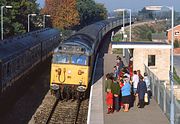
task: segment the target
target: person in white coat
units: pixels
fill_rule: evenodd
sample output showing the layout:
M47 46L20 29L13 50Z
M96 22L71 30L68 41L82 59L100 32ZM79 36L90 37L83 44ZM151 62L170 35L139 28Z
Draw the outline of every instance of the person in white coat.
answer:
M150 86L150 82L148 76L148 75L145 71L144 76L144 80L146 84L148 96L148 105L150 103L150 99L152 95L152 94Z

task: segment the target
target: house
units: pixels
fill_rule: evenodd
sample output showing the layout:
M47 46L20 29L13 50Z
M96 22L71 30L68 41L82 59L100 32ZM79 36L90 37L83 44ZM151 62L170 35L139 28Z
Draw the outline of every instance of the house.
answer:
M174 43L175 41L174 46L174 54L180 54L180 24L174 27ZM168 31L167 29L168 37L168 42L172 41L171 40L171 33L172 35L171 31L172 31L170 28Z
M180 41L180 24L174 27L174 40L176 40ZM171 31L172 31L170 28L168 31L167 29L168 36L168 40L170 43L171 39L171 33L172 35Z

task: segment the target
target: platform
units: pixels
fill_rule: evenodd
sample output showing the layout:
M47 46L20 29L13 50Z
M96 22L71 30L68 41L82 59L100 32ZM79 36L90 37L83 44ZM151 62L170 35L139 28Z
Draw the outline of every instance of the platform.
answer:
M146 106L142 109L140 109L136 107L132 107L129 112L123 112L121 109L119 112L115 112L112 114L106 114L107 112L105 101L104 81L104 76L105 74L111 72L113 69L114 64L115 66L115 61L116 55L111 54L107 54L102 58L98 60L97 66L95 82L92 87L91 94L88 118L88 124L117 124L121 123L128 124L169 124L169 122L167 118L163 112L161 110L159 106L155 101L156 100L152 99L150 105Z

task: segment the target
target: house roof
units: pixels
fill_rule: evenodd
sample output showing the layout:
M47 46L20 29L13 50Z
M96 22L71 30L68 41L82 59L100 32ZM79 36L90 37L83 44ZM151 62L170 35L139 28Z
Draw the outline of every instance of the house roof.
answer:
M176 26L175 25L174 29L180 26L180 24ZM171 31L171 28L167 30L167 31Z

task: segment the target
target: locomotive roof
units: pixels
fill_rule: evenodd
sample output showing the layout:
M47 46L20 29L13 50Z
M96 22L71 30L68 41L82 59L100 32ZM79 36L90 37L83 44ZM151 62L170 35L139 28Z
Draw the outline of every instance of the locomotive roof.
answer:
M42 41L46 41L51 35L52 37L54 33L58 31L56 29L52 29L46 28L47 29L43 29L36 31L30 32L22 35L7 39L0 42L0 61L4 61L9 58L7 57L12 57L16 55L25 52L23 51L29 48Z

